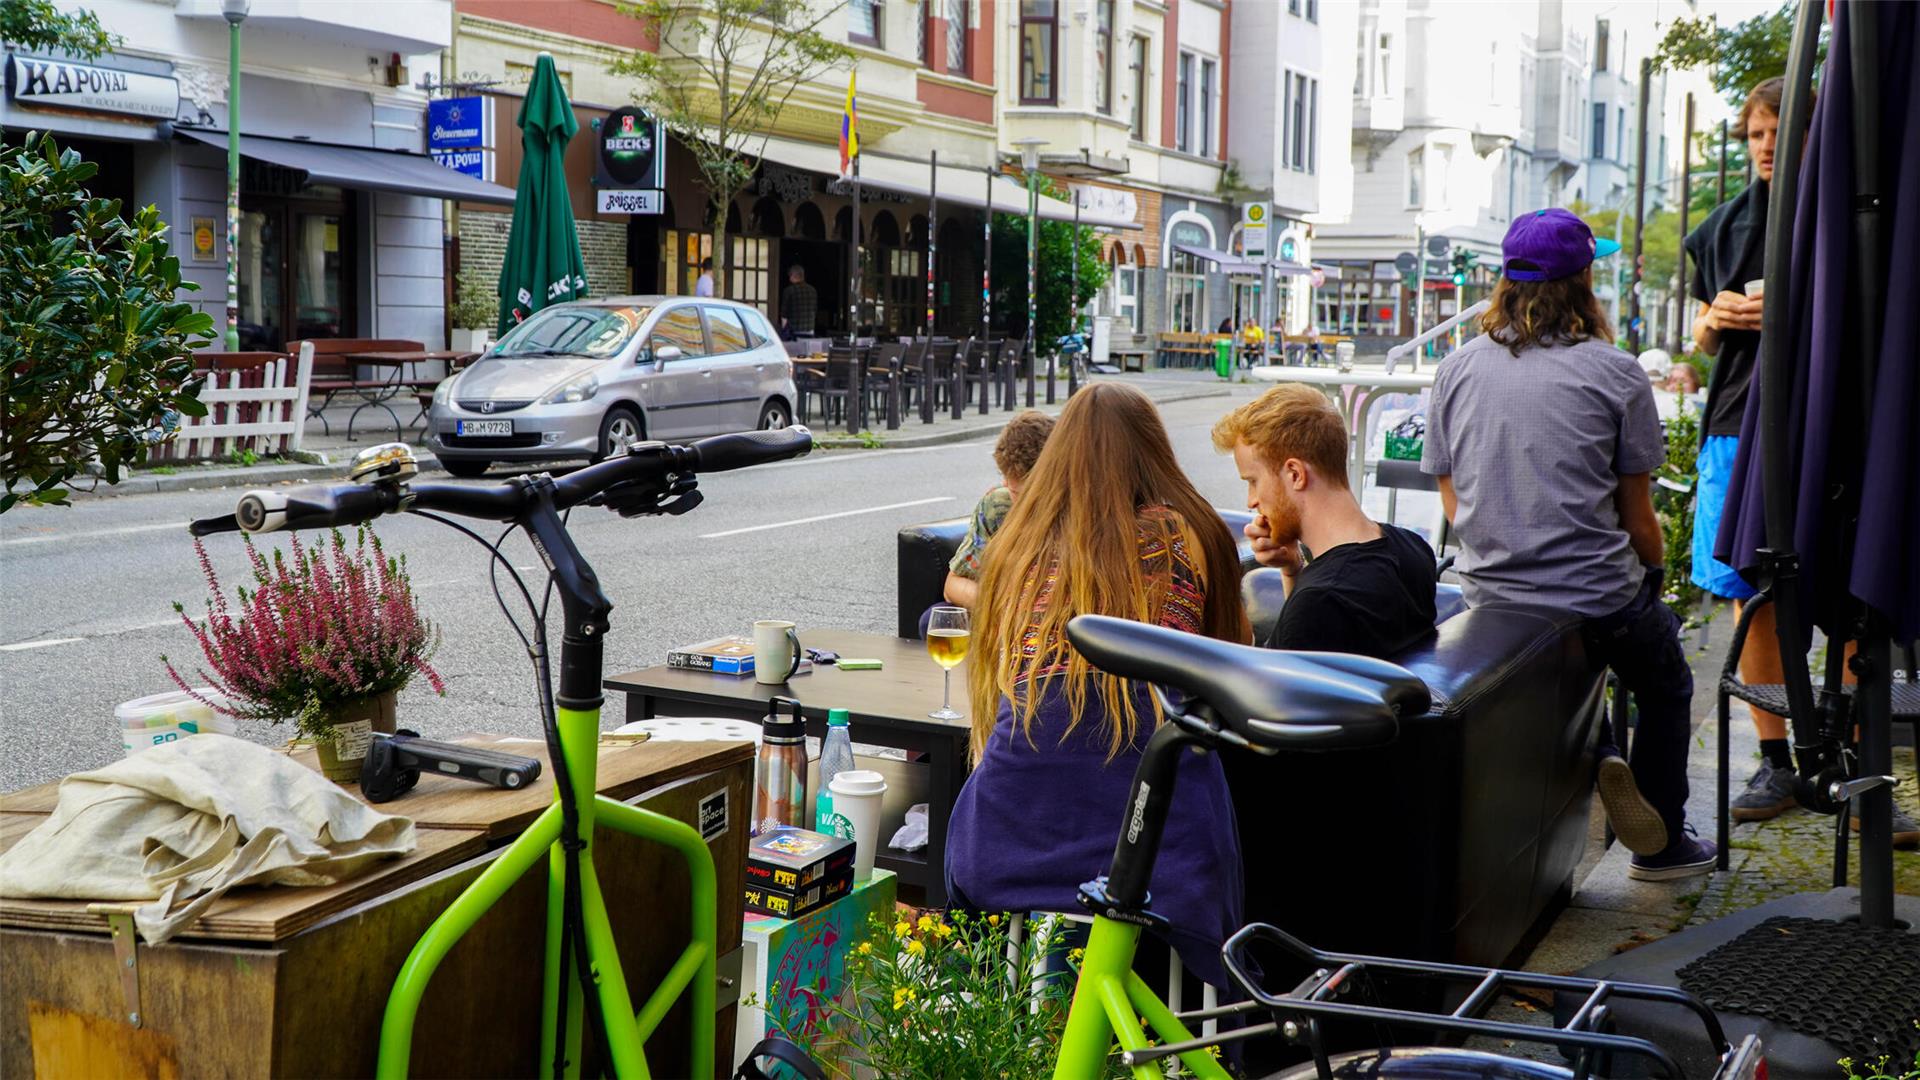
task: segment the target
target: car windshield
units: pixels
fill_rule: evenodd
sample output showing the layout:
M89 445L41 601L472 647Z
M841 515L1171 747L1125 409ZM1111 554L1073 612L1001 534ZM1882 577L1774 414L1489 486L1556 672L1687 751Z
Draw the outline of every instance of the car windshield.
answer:
M651 309L637 306L609 306L566 305L540 310L507 334L489 353L489 357L520 358L547 356L610 357L620 352L631 340Z

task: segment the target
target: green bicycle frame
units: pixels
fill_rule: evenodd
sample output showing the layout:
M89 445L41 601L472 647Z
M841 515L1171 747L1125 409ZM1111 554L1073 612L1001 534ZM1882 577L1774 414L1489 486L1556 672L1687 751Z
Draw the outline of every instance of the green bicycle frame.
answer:
M1143 1050L1149 1045L1142 1019L1162 1043L1186 1042L1194 1036L1131 967L1142 927L1097 915L1092 925L1053 1076L1057 1080L1091 1080L1102 1076L1114 1041L1124 1050ZM1230 1074L1207 1052L1198 1049L1178 1056L1191 1074L1204 1080L1230 1080ZM1131 1069L1136 1080L1147 1080L1164 1075L1156 1063L1141 1063Z

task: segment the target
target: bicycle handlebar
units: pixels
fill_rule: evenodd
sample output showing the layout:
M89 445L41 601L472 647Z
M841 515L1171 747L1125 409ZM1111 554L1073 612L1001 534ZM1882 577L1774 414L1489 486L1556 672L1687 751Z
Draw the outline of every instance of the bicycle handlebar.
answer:
M192 521L190 531L198 537L231 530L257 533L358 524L400 509L438 510L459 516L499 521L512 520L527 504L528 488L522 480L486 485L443 483L338 483L279 489L254 489L243 494L233 515ZM553 503L556 509L570 508L621 484L650 481L669 474L727 471L803 456L813 448L811 432L802 425L779 430L723 434L684 445L642 443L631 446L626 454L553 480Z

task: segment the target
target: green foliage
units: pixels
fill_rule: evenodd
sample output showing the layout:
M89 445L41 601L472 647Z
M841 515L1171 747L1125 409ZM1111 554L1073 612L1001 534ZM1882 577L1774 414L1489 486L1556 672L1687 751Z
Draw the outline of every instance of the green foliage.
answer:
M726 257L726 209L753 178L757 158L795 92L833 70L851 67L853 49L821 33L819 28L839 11L845 0L815 5L809 0L704 0L696 5L679 0L629 0L618 10L647 24L657 50L635 50L611 64L610 72L640 81L631 98L658 118L690 148L703 186L709 194L716 258ZM715 273L716 291L727 296L731 275Z
M1669 290L1678 268L1682 240L1677 209L1661 208L1650 215L1642 241L1645 267L1644 279L1649 289L1664 292ZM1618 272L1623 286L1631 280L1634 218L1618 209L1593 210L1577 202L1569 208L1586 221L1596 237L1621 237L1623 252L1613 259L1595 264L1596 277ZM1700 216L1696 214L1688 224L1697 226Z
M121 39L104 31L95 13L85 10L62 13L51 0L0 0L0 42L38 52L62 51L84 59L94 59L115 47Z
M1873 1062L1857 1062L1850 1057L1843 1057L1836 1062L1845 1072L1845 1080L1920 1080L1920 1051L1916 1051L1910 1068L1891 1065L1891 1055L1882 1055ZM1914 1019L1913 1026L1920 1029L1920 1019Z
M1035 275L1038 288L1038 352L1049 351L1057 340L1072 330L1074 226L1071 222L1040 221ZM1026 320L1028 219L1023 215L999 213L994 216L992 242L993 309L1001 326L1011 334L1023 332ZM1091 226L1080 226L1078 296L1083 309L1106 283L1111 270L1100 257L1100 238ZM1069 196L1042 177L1039 191L1059 199Z
M454 304L450 314L453 325L461 329L491 329L496 323L500 306L497 282L471 270L458 274Z
M1699 417L1689 409L1684 408L1666 425L1667 459L1654 473L1653 498L1665 545L1664 601L1685 626L1694 624L1703 590L1692 582L1691 567L1694 493L1698 481L1697 458L1700 441Z
M1742 104L1752 87L1768 78L1785 75L1792 35L1794 4L1789 1L1771 14L1757 16L1727 28L1721 28L1713 17L1683 17L1673 21L1654 55L1655 65L1672 71L1710 66L1715 87L1736 109ZM1817 48L1816 71L1824 64L1828 40L1828 26L1823 22Z
M1011 943L1006 917L928 914L888 925L876 915L865 939L849 951L843 990L836 999L815 999L812 1013L826 1020L799 1030L769 1014L781 1034L802 1046L835 1077L1039 1077L1051 1074L1075 984L1071 973L1044 980L1036 992L1029 974L1059 938L1040 931L1033 921L1018 946ZM1127 1076L1113 1054L1108 1058L1108 1076Z
M18 503L57 504L66 499L64 484L96 463L110 484L178 424L178 415L203 416L190 351L211 342L212 318L174 297L184 287L177 258L169 254L166 225L151 205L124 220L117 201L92 198L86 186L98 167L43 133L31 133L19 144L0 147L0 401L4 401L4 432L0 432L0 513Z

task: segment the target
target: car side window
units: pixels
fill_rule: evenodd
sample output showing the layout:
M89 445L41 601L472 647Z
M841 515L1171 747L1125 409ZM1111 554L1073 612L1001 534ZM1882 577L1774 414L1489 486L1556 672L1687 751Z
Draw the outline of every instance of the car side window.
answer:
M705 311L714 354L719 355L743 352L749 348L748 329L744 327L739 313L734 309L717 306L706 306Z
M756 312L744 313L742 318L747 338L747 348L759 348L769 344L773 337L762 316Z
M709 353L698 306L685 305L669 309L660 316L651 331L650 344L654 350L670 345L679 347L686 358L705 357Z

